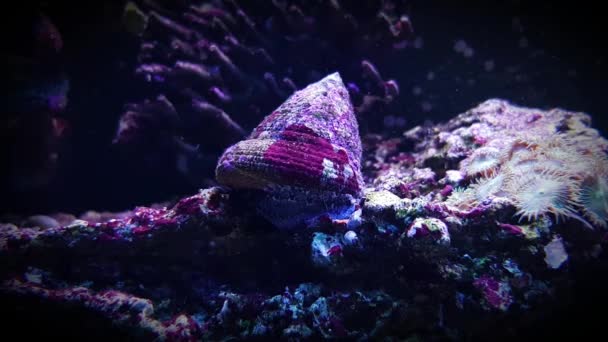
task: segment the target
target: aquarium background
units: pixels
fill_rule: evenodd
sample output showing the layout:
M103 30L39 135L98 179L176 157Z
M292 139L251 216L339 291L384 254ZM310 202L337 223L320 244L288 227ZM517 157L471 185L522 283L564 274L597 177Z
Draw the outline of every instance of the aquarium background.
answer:
M4 130L3 165L0 214L7 218L58 212L80 215L89 210L119 212L139 206L173 201L212 184L220 143L212 149L193 145L195 155L184 170L173 155L146 151L146 157L137 154L139 150L126 150L114 143L119 121L127 103L138 101L147 95L133 75L138 63L138 39L126 30L123 19L124 1L70 4L51 2L22 1L4 12L2 35L3 55ZM414 126L445 121L491 98L501 98L522 106L546 109L557 107L591 114L594 127L605 136L608 121L603 105L607 83L604 24L598 17L600 6L589 2L567 3L516 1L412 1L401 4L412 22L413 32L404 47L384 53L377 51L369 58L385 78L396 80L400 90L396 101L381 114L370 113L359 119L363 131L397 137ZM593 265L572 275L578 281L571 301L539 329L554 332L563 329L584 333L601 330L591 311L604 309L606 302L606 265ZM53 124L60 138L52 144L56 159L51 172L36 160L49 151L39 151L37 120L28 121L26 113L40 111L38 100L52 108L61 107ZM40 12L47 17L61 34L61 47L57 53L39 54L41 36L49 32L40 33ZM311 66L321 76L340 69L353 70L352 64L360 63L360 56L349 60L348 43L334 59ZM229 113L248 133L259 121L247 117L247 107L240 112ZM17 139L11 134L14 120L24 123ZM10 172L13 165L27 165L30 172ZM273 109L284 101L274 97L264 105ZM58 98L68 82L65 107ZM574 323L571 317L589 317L588 322ZM15 139L20 142L17 151L8 146ZM280 59L276 62L288 66L291 61ZM297 65L293 69L306 70L308 65ZM218 132L217 141L226 138Z
M597 37L601 31L601 23L593 17L597 9L590 5L559 5L549 2L530 4L524 1L474 2L466 4L443 2L433 3L410 1L405 6L413 24L415 37L408 48L383 54L373 61L385 76L397 80L401 90L398 102L391 114L405 120L402 127L388 127L395 135L427 120L438 122L454 116L489 98L495 97L504 98L525 106L544 108L560 107L593 115L595 124L600 130L605 126L602 103L606 65L604 50ZM209 175L186 177L178 175L173 164L162 160L142 171L137 165L129 165L112 142L125 104L138 98L139 94L133 74L138 43L122 26L123 3L118 1L107 4L99 4L91 11L51 3L31 4L9 16L5 22L6 51L18 56L32 56L34 48L33 29L39 8L51 18L61 32L64 48L57 60L43 62L33 80L46 74L55 79L63 72L69 80L69 104L61 115L70 124L62 148L60 168L53 180L43 187L23 190L15 189L10 196L4 196L3 208L32 213L43 211L63 210L79 212L94 208L98 210L125 210L135 205L163 201L170 197L188 193ZM459 41L472 50L470 58L456 49ZM340 69L336 61L329 61L325 71ZM5 77L5 87L15 90L15 82ZM5 67L12 71L19 70L6 62ZM343 57L344 63L359 63L359 59L350 62ZM251 130L256 121L243 128ZM273 108L281 103L276 99Z

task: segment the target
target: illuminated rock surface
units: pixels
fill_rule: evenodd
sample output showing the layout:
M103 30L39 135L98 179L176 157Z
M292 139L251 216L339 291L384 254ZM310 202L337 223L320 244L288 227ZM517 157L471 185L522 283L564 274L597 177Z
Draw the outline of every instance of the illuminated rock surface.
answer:
M607 141L592 128L589 115L558 109L546 111L515 106L503 100L489 100L443 124L411 129L401 138L386 140L373 136L363 136L363 197L359 214L347 219L326 218L301 229L285 232L255 214L256 203L236 190L210 188L166 206L137 208L104 222L74 221L67 224L23 227L8 223L0 226L0 254L3 298L25 304L33 301L52 312L83 311L91 326L104 326L108 320L115 324L116 332L143 339L158 337L170 340L281 338L319 339L333 337L356 339L392 337L432 340L516 336L558 307L570 305L564 294L582 287L572 283L574 273L605 260L605 202L602 173L589 170L605 170ZM536 212L531 212L522 191L512 192L514 177L519 171L542 180L556 176L565 191L536 191ZM494 165L483 172L467 172L489 146L499 153L484 154L483 165ZM517 189L528 186L554 190L553 183L517 182ZM38 218L26 222L43 225L51 220ZM567 206L556 205L566 196ZM573 153L578 155L577 163L570 162Z

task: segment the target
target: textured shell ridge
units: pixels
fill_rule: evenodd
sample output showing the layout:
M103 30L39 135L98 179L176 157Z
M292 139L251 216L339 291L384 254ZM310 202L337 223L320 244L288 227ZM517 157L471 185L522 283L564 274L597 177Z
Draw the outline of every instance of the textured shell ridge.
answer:
M227 149L220 159L216 171L216 178L219 183L237 189L256 189L267 193L267 205L262 205L260 212L280 226L292 226L294 221L304 222L325 212L340 213L350 212L345 207L350 207L361 194L363 182L360 168L362 151L358 125L349 94L337 71L296 92L261 121L248 137ZM298 198L301 203L294 203L293 198ZM318 202L312 206L309 202Z

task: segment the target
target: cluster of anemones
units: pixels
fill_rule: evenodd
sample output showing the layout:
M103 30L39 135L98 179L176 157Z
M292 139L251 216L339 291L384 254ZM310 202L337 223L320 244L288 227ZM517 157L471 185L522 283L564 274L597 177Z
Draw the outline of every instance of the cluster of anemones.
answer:
M606 227L608 222L608 159L605 152L590 140L559 133L546 137L535 137L522 133L502 148L486 147L479 148L461 162L461 170L473 181L467 189L455 193L447 199L446 204L457 209L474 207L490 197L502 197L511 200L517 210L516 214L522 219L535 220L542 216L553 215L556 221L567 218L577 219L589 227L593 225Z

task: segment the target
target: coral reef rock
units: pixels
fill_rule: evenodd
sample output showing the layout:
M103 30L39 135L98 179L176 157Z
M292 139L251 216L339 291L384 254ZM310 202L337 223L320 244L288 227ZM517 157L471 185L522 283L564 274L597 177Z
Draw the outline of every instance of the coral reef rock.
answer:
M324 115L353 115L337 73L297 93L255 129L249 138L228 149L218 168L218 179L238 187L250 187L279 199L306 207L307 192L291 191L296 187L340 196L365 194L359 207L347 218L326 217L305 229L268 229L267 221L242 206L243 192L214 187L163 206L143 207L90 222L84 217L71 221L37 217L0 224L0 293L5 311L18 306L22 316L45 308L59 318L71 310L92 313L81 317L84 324L65 323L69 330L102 326L109 319L117 333L144 340L315 340L332 338L351 340L514 340L527 328L541 329L541 320L575 304L582 280L598 282L598 273L583 279L573 276L608 263L606 231L606 154L608 143L592 126L589 115L560 109L544 110L520 107L501 100L489 100L447 122L413 128L397 139L364 135L362 160L364 184L359 180L359 142L336 129L353 129L357 126ZM292 164L264 163L265 153L275 143L278 150L292 149L302 157ZM317 142L310 154L319 165L309 166L303 152L313 140ZM281 186L291 180L290 192L272 193L269 184ZM345 182L346 165L351 166L356 183ZM325 172L326 157L334 166ZM564 317L573 324L570 311Z

